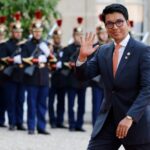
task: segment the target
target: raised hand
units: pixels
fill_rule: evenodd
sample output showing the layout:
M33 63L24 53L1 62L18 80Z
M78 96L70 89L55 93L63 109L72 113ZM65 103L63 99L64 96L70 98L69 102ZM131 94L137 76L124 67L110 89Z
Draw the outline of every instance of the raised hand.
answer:
M85 61L87 57L93 53L95 50L96 52L96 50L99 46L98 45L94 47L93 47L95 36L95 34L89 33L87 33L85 37L86 38L82 37L80 38L80 42L81 46L80 50L79 57L78 56L79 61Z

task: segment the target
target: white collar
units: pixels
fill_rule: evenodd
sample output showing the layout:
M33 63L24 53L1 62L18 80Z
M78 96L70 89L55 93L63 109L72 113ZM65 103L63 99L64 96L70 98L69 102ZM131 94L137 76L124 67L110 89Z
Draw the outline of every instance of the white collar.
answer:
M120 43L120 44L122 47L126 47L127 44L130 38L130 37L129 33ZM116 43L115 44L116 46Z

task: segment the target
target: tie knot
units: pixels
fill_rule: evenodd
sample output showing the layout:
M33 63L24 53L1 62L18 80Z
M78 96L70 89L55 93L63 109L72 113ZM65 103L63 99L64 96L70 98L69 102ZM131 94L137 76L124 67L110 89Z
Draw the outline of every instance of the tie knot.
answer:
M121 45L120 44L116 44L115 47L115 49L117 49L121 48Z

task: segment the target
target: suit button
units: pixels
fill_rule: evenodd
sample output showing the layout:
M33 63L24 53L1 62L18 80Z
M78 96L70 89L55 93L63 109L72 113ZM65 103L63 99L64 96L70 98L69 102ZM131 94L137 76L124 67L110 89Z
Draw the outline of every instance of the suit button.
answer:
M116 93L114 92L116 91L112 90L112 94Z

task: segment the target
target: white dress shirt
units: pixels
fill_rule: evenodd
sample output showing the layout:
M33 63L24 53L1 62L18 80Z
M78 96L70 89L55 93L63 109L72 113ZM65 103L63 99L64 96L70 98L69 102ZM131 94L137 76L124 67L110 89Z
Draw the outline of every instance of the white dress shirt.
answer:
M130 38L130 35L128 34L125 39L124 39L118 44L122 46L120 47L119 51L119 55L117 67L118 67L118 66L123 55L125 49L127 45ZM115 45L117 44L115 43L114 43Z

